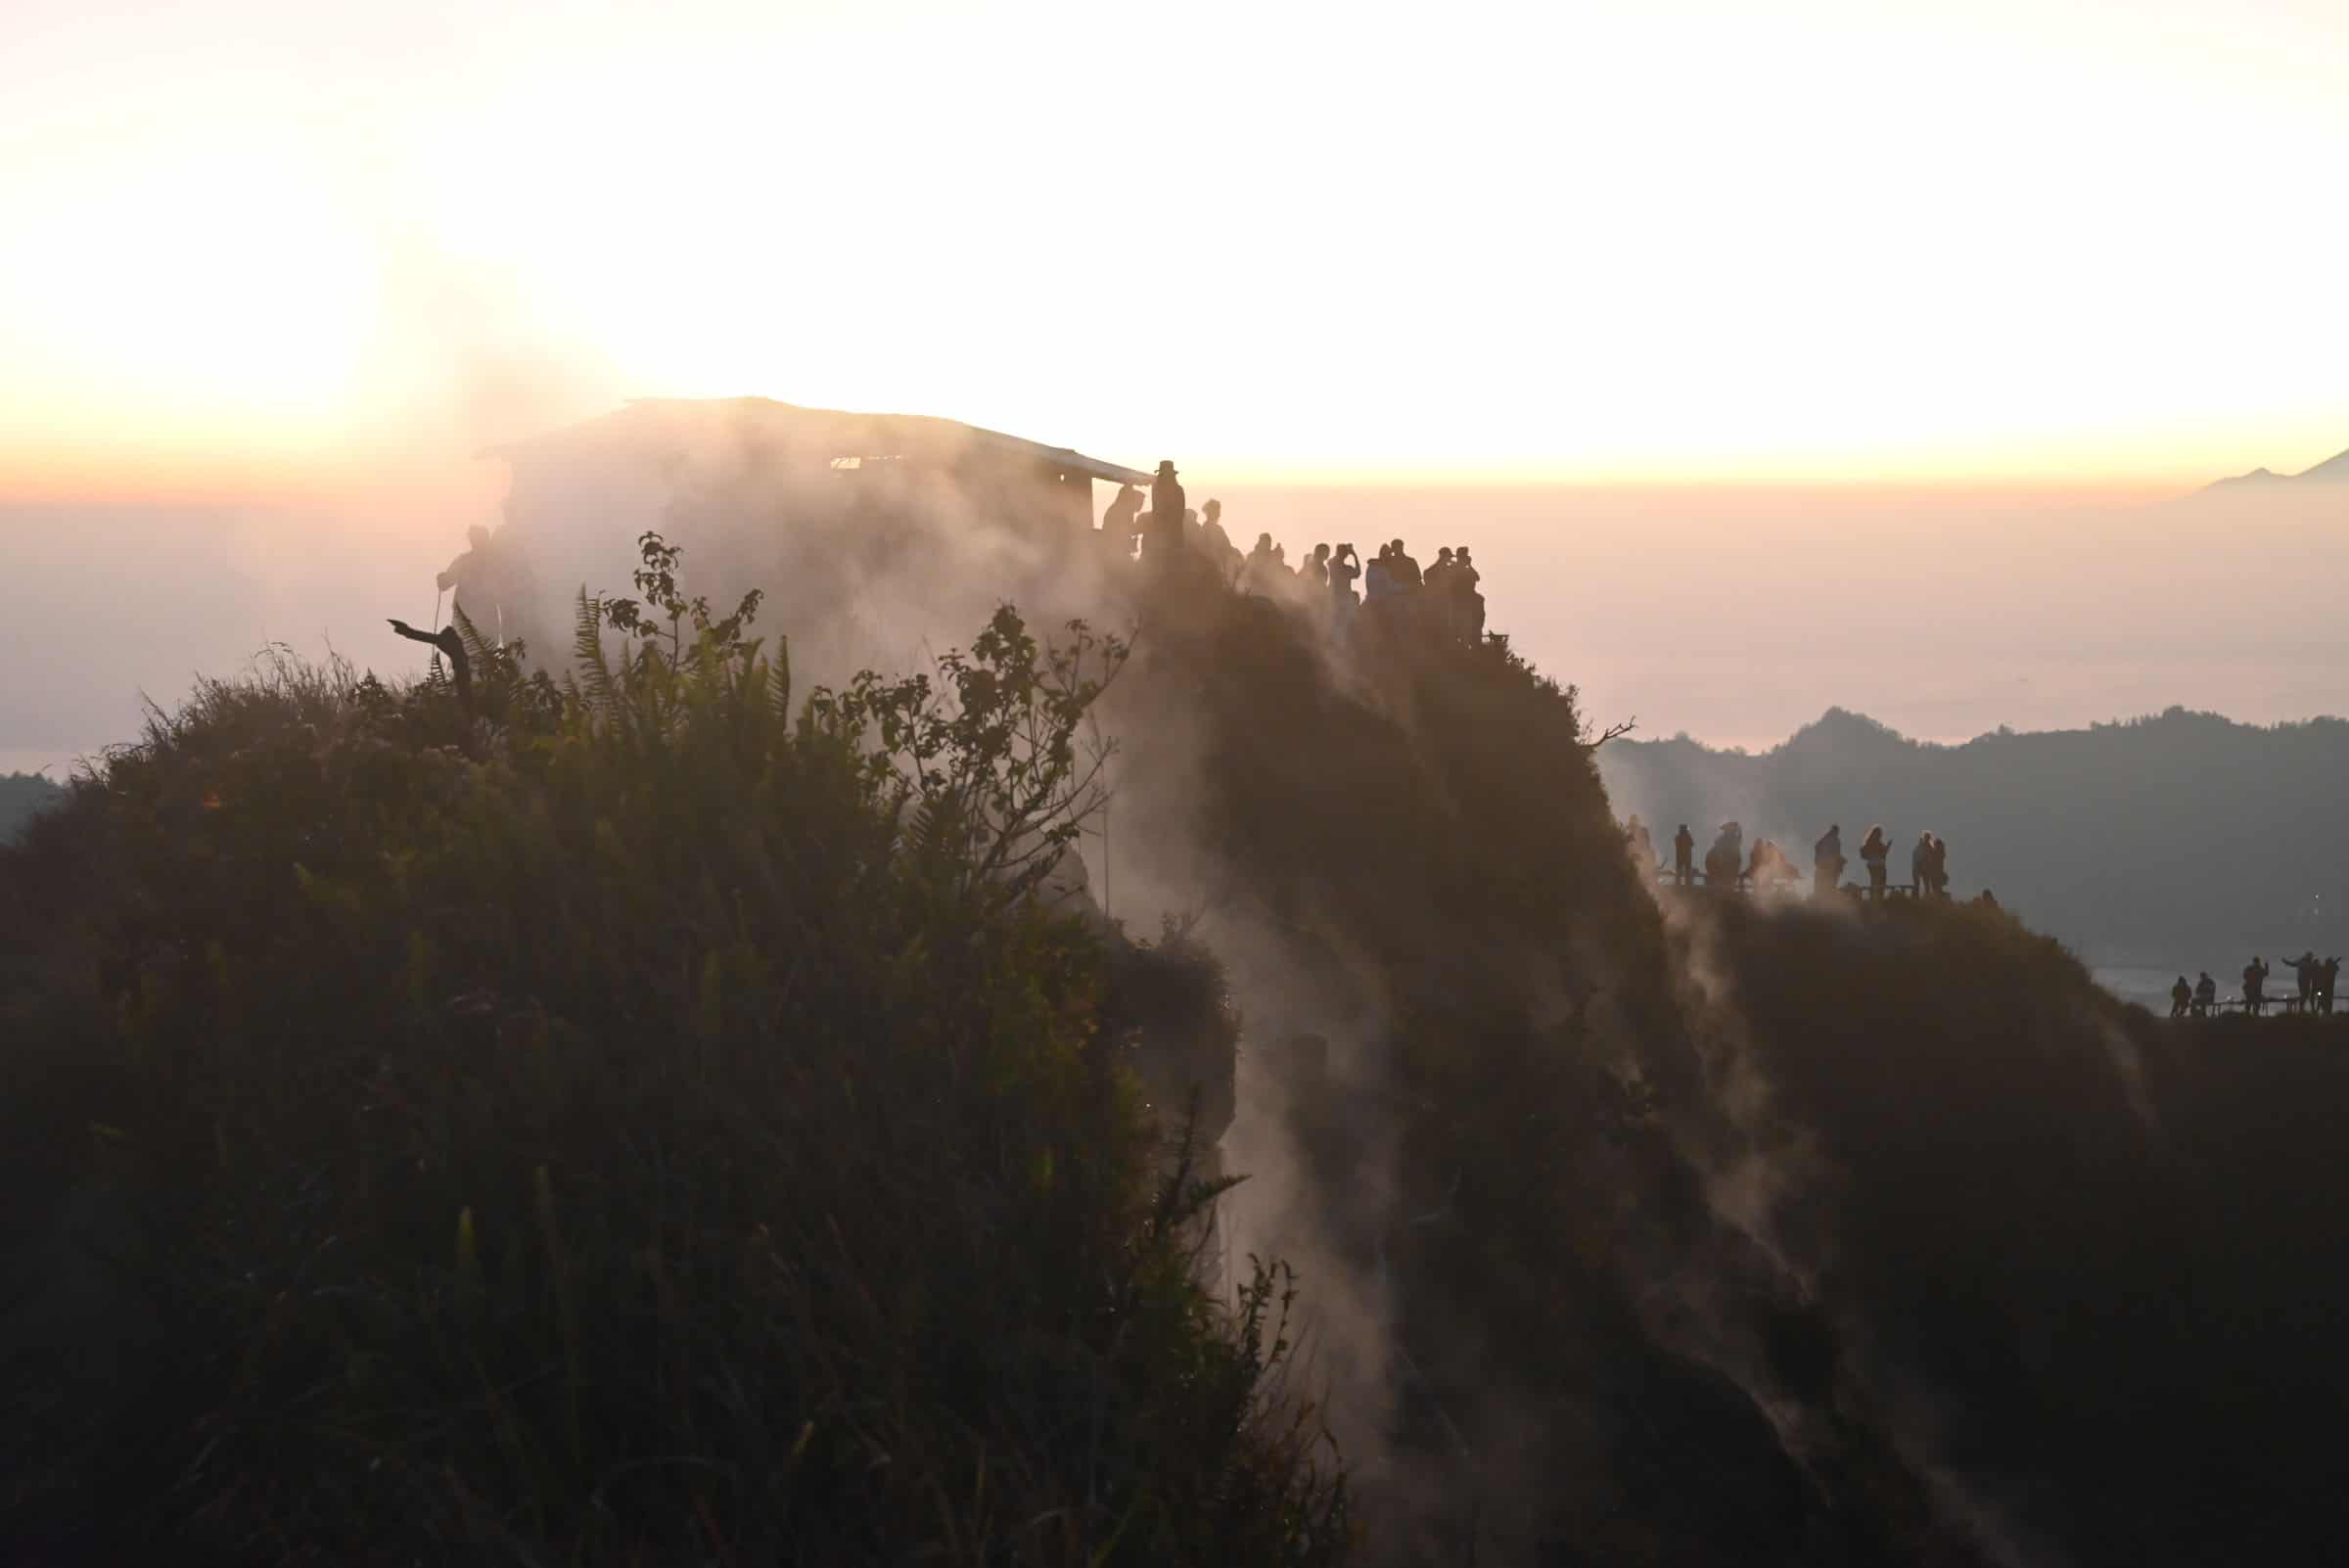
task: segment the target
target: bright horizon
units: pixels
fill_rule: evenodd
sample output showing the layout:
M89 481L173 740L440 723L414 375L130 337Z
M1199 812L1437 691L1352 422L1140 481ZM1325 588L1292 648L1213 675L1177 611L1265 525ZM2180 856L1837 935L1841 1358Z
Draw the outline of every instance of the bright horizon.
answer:
M951 417L1142 467L1171 456L1242 535L1474 544L1496 626L1607 718L1761 750L1837 705L1929 740L2116 719L2181 703L2258 722L2349 713L2348 488L2170 505L2224 475L2303 470L2349 446L2348 206L2337 198L2349 121L2349 9L2265 0L1864 5L1465 6L1405 19L1210 2L1174 18L1096 5L695 0L655 13L613 5L28 1L0 15L0 541L18 590L0 660L42 674L0 694L0 767L65 760L131 733L142 691L166 704L272 642L411 669L382 619L422 617L469 524L497 522L506 474L480 449L650 396L732 396Z
M2349 118L2349 10L2264 3L1861 5L1466 8L1429 25L1334 23L1299 9L1213 5L1166 18L1090 5L696 4L671 9L230 2L197 9L32 0L0 30L0 497L285 493L460 464L475 445L645 396L760 394L814 404L939 413L1140 463L1165 454L1238 482L1952 484L2153 492L2261 466L2292 472L2349 446L2349 317L2336 303L2349 213L2334 196Z

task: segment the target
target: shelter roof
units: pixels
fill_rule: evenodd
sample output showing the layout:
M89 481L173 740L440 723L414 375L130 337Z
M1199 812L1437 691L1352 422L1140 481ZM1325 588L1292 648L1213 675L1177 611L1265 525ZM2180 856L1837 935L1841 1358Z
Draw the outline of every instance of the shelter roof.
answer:
M805 407L762 397L707 398L637 398L617 411L555 431L484 448L481 455L513 459L590 443L641 441L657 449L682 438L731 435L810 451L828 459L908 459L948 464L978 452L992 451L1053 465L1062 470L1119 484L1148 485L1151 475L1074 451L935 416L862 413Z

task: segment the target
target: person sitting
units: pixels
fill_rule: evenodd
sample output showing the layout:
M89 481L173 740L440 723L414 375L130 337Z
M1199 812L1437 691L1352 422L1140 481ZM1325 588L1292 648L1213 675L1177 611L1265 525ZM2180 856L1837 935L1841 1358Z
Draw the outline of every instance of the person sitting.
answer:
M2174 1019L2188 1016L2193 997L2193 991L2182 973L2177 978L2171 991L2172 1008L2169 1016Z

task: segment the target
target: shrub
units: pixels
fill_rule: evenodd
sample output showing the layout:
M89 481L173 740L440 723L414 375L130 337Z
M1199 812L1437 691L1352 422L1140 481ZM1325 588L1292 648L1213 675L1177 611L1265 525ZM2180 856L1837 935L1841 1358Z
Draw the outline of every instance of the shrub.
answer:
M1 1516L19 1541L77 1545L171 1534L239 1560L875 1561L1232 1563L1329 1561L1346 1542L1345 1501L1310 1410L1284 1389L1286 1276L1268 1266L1221 1305L1193 1267L1197 1210L1215 1191L1162 1142L1102 1016L1108 938L1025 897L1085 784L1069 734L1122 651L1080 627L1066 649L1041 648L1008 608L936 678L865 679L793 706L785 665L747 636L756 602L721 620L676 597L660 541L647 537L646 603L581 601L579 675L560 691L474 637L468 692L279 663L248 681L206 684L0 860L26 954L7 978L9 1141L47 1153L15 1172L11 1276L35 1280L7 1321L18 1482ZM126 1240L101 1268L64 1230L96 1211ZM104 1343L126 1360L108 1376L71 1353Z

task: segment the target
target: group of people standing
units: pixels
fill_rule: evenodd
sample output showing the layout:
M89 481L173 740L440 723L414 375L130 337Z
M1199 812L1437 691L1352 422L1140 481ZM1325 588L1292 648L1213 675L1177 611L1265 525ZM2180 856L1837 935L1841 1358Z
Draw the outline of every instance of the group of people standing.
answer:
M1705 885L1717 888L1780 886L1800 882L1799 871L1782 850L1767 837L1756 842L1749 858L1744 850L1742 824L1732 821L1722 824L1702 862ZM1923 832L1911 852L1911 890L1915 896L1948 899L1947 846L1936 833ZM1855 885L1851 893L1882 901L1889 893L1888 868L1894 845L1881 825L1871 826L1859 851L1868 878L1865 889ZM1847 864L1839 824L1834 824L1815 845L1814 895L1822 898L1838 893ZM1696 877L1695 839L1684 822L1674 835L1670 880L1677 886L1693 886ZM1654 864L1662 876L1663 864L1655 855L1649 829L1635 812L1626 826L1626 840L1635 861L1643 866Z
M1915 897L1948 899L1947 845L1934 831L1922 831L1911 853L1911 878L1909 886ZM1890 858L1894 848L1882 825L1871 826L1859 851L1867 874L1866 897L1879 900L1887 897ZM1844 854L1839 824L1833 824L1815 846L1815 889L1821 894L1836 890L1848 861Z
M2341 957L2318 959L2312 950L2281 961L2295 972L2297 998L2290 1005L2303 1013L2331 1015ZM2218 1009L2217 984L2206 970L2191 987L2181 974L2171 990L2171 1018L2203 1017ZM2272 970L2263 957L2256 955L2241 970L2242 1007L2247 1014L2264 1015L2271 1001L2264 989Z
M1104 514L1100 532L1113 554L1177 570L1190 560L1205 564L1227 585L1254 596L1292 602L1326 617L1333 632L1342 638L1352 631L1359 612L1369 623L1417 623L1453 642L1482 643L1487 606L1478 586L1482 576L1467 546L1444 547L1424 570L1399 537L1379 546L1374 557L1365 564L1353 542L1319 543L1292 569L1281 546L1264 531L1244 558L1221 526L1221 503L1210 498L1199 512L1190 511L1174 463L1161 462L1145 511L1139 489L1123 485Z

